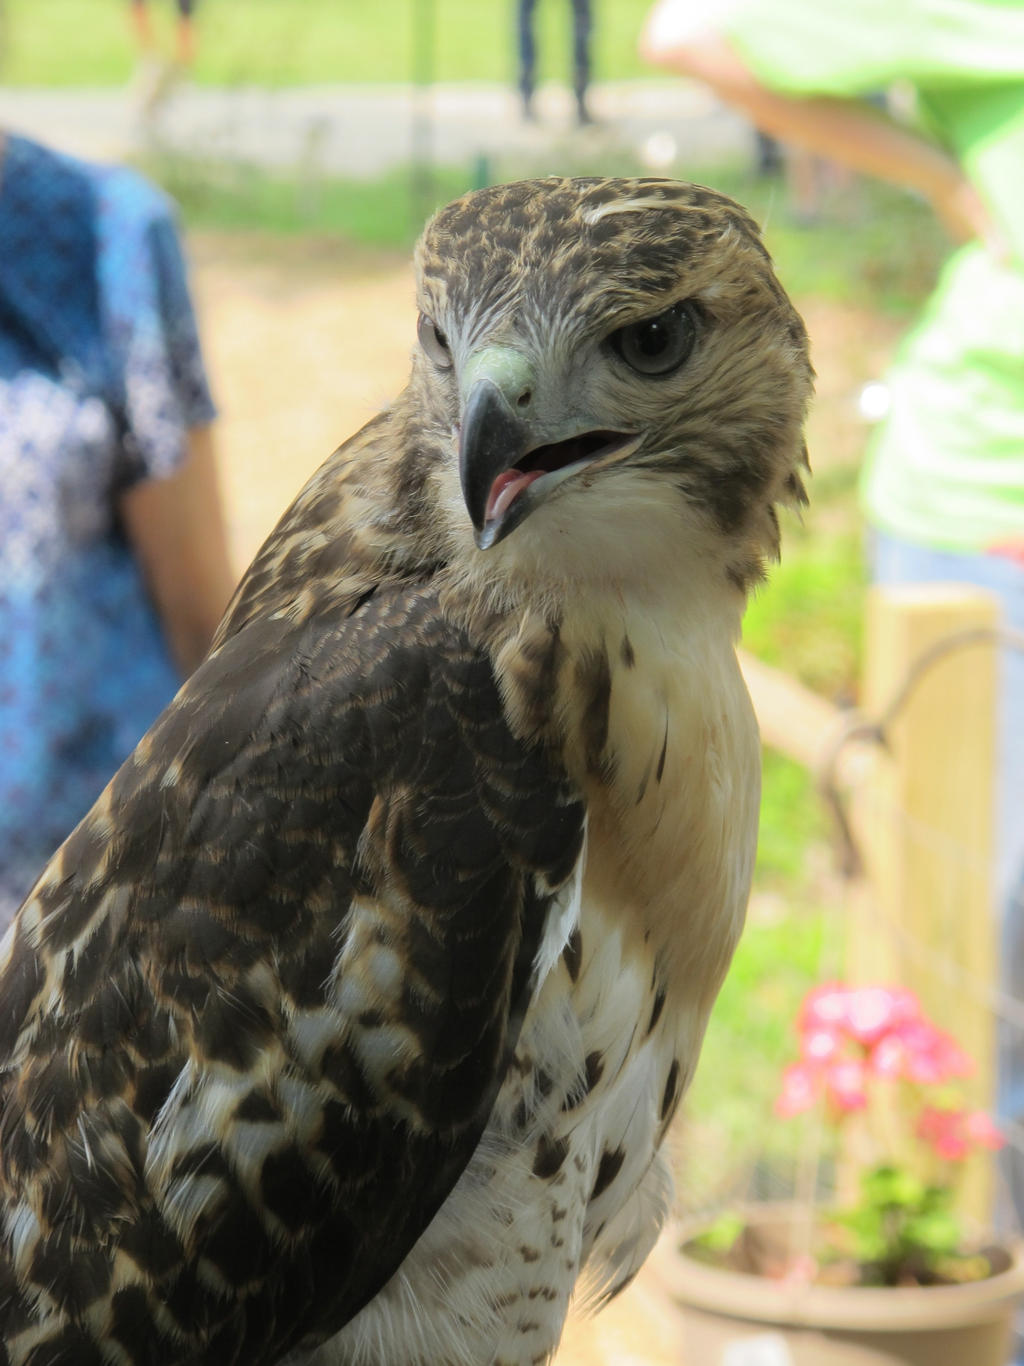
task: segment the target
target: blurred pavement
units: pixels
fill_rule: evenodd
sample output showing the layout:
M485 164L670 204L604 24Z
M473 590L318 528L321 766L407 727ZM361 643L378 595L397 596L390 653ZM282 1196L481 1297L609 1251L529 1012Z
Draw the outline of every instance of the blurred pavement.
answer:
M173 89L149 119L143 116L139 90L74 90L0 89L0 125L81 156L102 160L123 160L154 146L160 150L275 168L296 166L327 175L369 177L428 156L439 164L466 165L482 155L527 156L533 161L543 150L593 152L625 146L639 153L654 174L673 163L682 170L737 155L750 157L752 138L746 124L699 87L678 82L605 83L594 87L590 99L597 124L580 130L574 125L570 92L552 85L537 92L537 123L522 120L517 93L501 86L317 86L274 90L204 88L185 83Z

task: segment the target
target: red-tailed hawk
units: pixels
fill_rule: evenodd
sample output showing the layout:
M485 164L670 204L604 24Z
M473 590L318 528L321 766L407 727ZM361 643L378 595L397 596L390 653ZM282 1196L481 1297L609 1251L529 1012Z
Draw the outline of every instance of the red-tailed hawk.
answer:
M600 1297L624 1285L652 1246L669 1194L659 1144L694 1068L707 1018L742 924L754 853L759 791L759 738L734 654L746 593L778 546L776 504L801 500L802 422L810 385L805 334L748 216L716 192L662 180L549 180L483 189L440 211L417 248L420 344L407 390L323 465L282 519L241 584L211 652L43 873L0 950L0 1361L15 1366L264 1366L283 1361L361 1366L525 1366L550 1360L580 1272Z

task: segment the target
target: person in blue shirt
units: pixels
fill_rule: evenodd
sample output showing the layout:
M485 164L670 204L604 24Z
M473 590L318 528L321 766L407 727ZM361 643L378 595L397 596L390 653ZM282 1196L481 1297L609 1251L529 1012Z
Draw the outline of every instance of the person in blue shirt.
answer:
M171 206L163 195L130 170L89 165L13 135L0 136L0 933L54 850L73 828L206 649L232 587L210 431L214 414Z

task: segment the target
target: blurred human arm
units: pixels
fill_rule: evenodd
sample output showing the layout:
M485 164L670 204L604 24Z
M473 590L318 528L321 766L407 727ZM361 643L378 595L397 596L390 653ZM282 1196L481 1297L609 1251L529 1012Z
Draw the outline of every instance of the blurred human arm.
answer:
M235 584L235 577L230 566L211 426L191 427L187 439L187 455L183 464L168 477L142 480L122 495L119 508L126 533L140 562L175 659L185 676L202 660Z
M678 6L671 0L663 0L652 9L639 44L643 59L705 83L727 103L743 111L760 129L782 140L835 160L856 170L906 186L927 198L954 238L961 241L977 237L1001 249L1001 243L986 206L953 157L936 144L895 121L874 106L854 99L821 95L795 96L771 89L757 77L723 33L672 22Z

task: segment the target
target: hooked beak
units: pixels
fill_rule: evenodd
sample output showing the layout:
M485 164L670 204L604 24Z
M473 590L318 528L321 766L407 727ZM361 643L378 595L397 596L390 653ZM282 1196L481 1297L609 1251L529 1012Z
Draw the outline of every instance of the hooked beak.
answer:
M485 550L499 543L525 519L560 483L583 468L633 449L640 443L635 434L601 430L579 432L555 443L540 441L535 427L516 412L497 383L487 375L475 380L466 402L462 420L459 451L460 476L465 503L471 519L478 549Z

